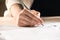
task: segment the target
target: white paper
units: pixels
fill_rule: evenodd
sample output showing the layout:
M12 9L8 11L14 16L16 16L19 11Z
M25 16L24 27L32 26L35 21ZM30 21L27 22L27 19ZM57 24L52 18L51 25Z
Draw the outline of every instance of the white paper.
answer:
M1 27L2 25L0 26L0 33L2 34L0 36L1 36L0 38L2 37L4 40L60 40L60 22L46 22L46 23L44 23L44 26L40 25L38 27L28 28L27 27L19 27L19 28L18 27L14 27L14 26L7 26L6 24L5 27ZM6 28L5 28L6 27ZM9 27L10 27L10 28ZM2 28L2 29L1 29ZM12 29L13 28L13 29Z

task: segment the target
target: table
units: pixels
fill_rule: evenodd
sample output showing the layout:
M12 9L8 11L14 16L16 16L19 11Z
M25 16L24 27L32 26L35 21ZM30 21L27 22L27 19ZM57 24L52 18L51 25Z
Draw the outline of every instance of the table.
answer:
M0 25L5 25L3 24L7 25L5 24L9 25L7 24L11 25L15 25L14 19L11 17L0 17ZM55 16L51 17L41 17L44 21L45 22L51 21L52 22L60 22L60 16Z
M5 24L9 25L7 24L12 25L10 24L14 25L15 23L13 18L11 17L0 17L0 25L7 25Z
M0 29L0 33L2 33L0 34L0 40L60 40L60 17L42 17L42 19L45 21L45 24L44 24L45 26L39 26L40 27L28 28L26 27L24 28L24 27L16 27L14 26L14 27L13 26L7 26L7 27L4 26L3 29ZM5 24L8 24L8 25L11 24L12 25L13 24L14 25L14 22L12 22L13 20L12 18L8 18L8 17L7 18L2 18L2 17L0 19L2 19L2 21L0 22L0 24L5 25ZM56 25L58 25L57 27ZM8 20L10 20L8 21ZM4 22L2 23L2 22ZM53 23L51 24L51 23ZM47 25L47 24L49 24ZM52 25L52 24L54 24ZM54 25L54 27L53 26ZM1 26L0 27L1 28ZM11 28L13 28L11 29ZM7 19L7 20L6 20ZM11 21L12 20L12 21ZM10 29L9 29L10 28Z

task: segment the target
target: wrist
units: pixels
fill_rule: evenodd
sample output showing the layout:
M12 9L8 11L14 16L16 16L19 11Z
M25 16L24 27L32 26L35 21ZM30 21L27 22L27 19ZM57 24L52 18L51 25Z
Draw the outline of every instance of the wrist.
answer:
M11 11L12 16L15 17L24 9L22 5L20 4L15 4L13 5L12 5L10 9Z

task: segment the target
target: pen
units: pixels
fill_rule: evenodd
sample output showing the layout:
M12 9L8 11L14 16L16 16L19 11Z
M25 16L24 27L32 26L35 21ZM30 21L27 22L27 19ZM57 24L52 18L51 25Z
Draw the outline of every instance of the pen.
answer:
M25 6L26 9L30 10L23 2L22 0L21 1L22 5ZM42 27L43 26L45 25L41 23Z

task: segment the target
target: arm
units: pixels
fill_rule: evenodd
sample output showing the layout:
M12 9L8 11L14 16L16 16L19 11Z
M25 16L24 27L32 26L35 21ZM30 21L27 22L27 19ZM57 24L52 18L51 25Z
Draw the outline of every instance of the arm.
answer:
M11 6L10 11L12 16L15 17L23 10L23 6L20 4L15 4Z
M10 0L8 3L10 2L9 8L7 4L7 7L8 9L15 20L16 24L19 26L33 26L37 24L40 24L44 21L41 20L42 19L37 17L37 15L34 15L40 13L36 11L30 11L30 10L24 9L24 6L21 6L21 4L19 4L19 2L16 3L15 2L12 4L11 2L12 0ZM27 5L28 5L28 3L26 3L26 6L29 8ZM26 2L26 0L25 1ZM15 0L14 1L15 1ZM12 4L12 5L11 4ZM40 17L40 16L39 17Z
M7 6L7 10L11 11L9 12L9 15L11 13L14 17L16 14L19 14L15 12L20 12L22 9L23 7L25 8L24 6L21 5L21 1L20 0L6 0L6 6ZM24 4L30 9L31 4L32 6L33 0L22 0ZM12 12L12 13L11 12ZM15 13L15 14L14 13ZM13 14L14 14L14 15Z
M10 0L6 0L6 6L8 10L11 6L12 5L16 3L21 4L21 1L23 1L24 4L29 8L30 8L34 0Z

